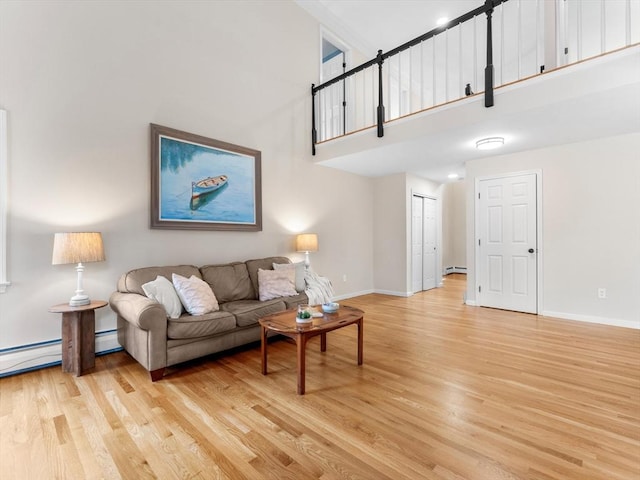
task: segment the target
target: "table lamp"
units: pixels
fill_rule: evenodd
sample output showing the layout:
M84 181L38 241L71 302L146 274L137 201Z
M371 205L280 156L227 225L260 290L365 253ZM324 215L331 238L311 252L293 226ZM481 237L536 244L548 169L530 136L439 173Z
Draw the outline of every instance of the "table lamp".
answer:
M309 252L314 252L318 251L318 241L317 234L312 233L302 234L297 235L296 240L296 251L305 253L305 268L309 268L310 264L309 256Z
M81 306L90 304L90 300L83 290L82 282L84 267L83 263L105 261L103 244L101 233L97 232L71 232L69 233L56 233L54 239L52 262L53 265L77 263L76 269L77 273L77 288L74 296L72 296L69 302L69 306Z

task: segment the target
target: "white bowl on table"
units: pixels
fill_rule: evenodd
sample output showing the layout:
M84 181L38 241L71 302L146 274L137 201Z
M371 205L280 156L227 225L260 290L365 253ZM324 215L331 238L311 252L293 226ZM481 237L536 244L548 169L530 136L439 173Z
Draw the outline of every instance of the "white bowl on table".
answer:
M339 303L331 302L327 302L329 303L324 303L320 306L322 306L322 310L326 313L335 313L339 308Z

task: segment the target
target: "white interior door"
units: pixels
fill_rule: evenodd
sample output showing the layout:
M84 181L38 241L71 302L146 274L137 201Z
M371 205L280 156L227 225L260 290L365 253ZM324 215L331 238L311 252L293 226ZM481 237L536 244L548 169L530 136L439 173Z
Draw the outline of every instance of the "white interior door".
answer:
M436 267L437 261L436 230L436 201L435 199L414 195L412 199L412 293L428 290L436 287Z
M423 246L423 212L422 197L414 196L412 198L412 292L414 293L422 291L423 271L423 262L422 258Z
M479 181L478 236L478 304L484 306L537 314L537 178L535 173Z
M436 200L431 198L423 197L423 271L422 290L428 290L436 287Z

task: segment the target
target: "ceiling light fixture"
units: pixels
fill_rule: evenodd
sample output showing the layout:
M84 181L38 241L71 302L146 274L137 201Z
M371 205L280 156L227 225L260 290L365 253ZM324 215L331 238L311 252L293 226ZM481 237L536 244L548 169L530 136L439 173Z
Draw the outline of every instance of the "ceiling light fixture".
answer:
M450 173L449 175L448 173L448 178L451 179L456 179L460 176L456 173Z
M436 23L437 23L437 26L441 26L447 23L450 20L446 17L442 17L438 19Z
M480 150L490 150L499 148L504 145L504 137L490 137L486 138L476 141L476 148Z

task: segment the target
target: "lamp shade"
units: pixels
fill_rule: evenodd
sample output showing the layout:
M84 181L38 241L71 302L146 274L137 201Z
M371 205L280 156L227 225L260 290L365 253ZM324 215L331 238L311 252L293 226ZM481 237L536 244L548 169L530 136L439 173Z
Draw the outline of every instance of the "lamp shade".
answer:
M299 252L314 252L318 251L318 241L317 234L311 233L307 234L301 234L297 235L296 240L296 250Z
M97 232L71 232L69 233L56 233L54 237L54 242L52 260L53 265L63 264L95 262L104 261L105 259L103 244L101 233Z

